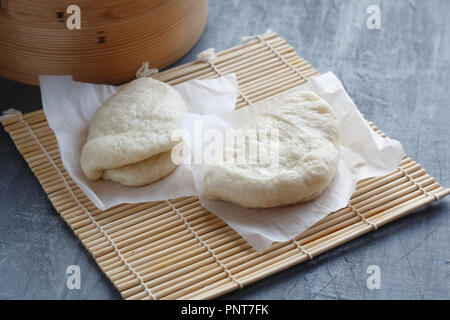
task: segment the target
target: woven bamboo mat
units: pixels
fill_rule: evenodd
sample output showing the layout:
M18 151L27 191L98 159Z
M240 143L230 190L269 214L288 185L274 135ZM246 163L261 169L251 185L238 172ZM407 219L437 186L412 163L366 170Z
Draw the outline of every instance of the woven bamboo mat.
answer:
M98 210L70 178L62 165L55 137L47 122L43 111L39 110L22 116L13 116L2 123L44 189L53 205L88 250L103 271L126 299L206 299L216 297L256 281L318 255L403 216L450 193L450 189L444 189L417 163L408 158L403 159L398 170L389 175L360 181L348 207L332 213L291 242L273 244L264 254L259 255L236 233L222 221L202 207L196 197L187 197L165 201L136 204L125 204L103 211ZM236 73L239 82L241 94L237 102L237 108L265 99L303 83L309 78L319 75L304 59L300 58L289 44L274 33L267 33L244 44L219 53L214 63L193 62L162 72L154 77L172 84L176 84L191 79L216 78L219 74ZM369 122L372 128L381 135L385 136L374 124Z

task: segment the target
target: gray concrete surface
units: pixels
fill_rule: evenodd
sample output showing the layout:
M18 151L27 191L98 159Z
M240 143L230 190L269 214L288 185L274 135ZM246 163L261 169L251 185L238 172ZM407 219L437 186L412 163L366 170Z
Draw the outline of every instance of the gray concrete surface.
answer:
M270 27L284 37L301 55L322 72L330 70L337 74L362 112L390 136L401 141L408 155L420 163L445 186L450 186L450 115L449 108L450 72L450 1L361 0L261 1L228 1L210 0L207 28L199 43L179 63L191 61L198 52L210 47L221 50L238 44L241 36L262 33ZM225 295L223 299L450 299L450 207L448 198L322 255L313 260L297 266L235 292ZM99 269L81 244L51 206L45 194L6 133L0 131L0 299L119 299L120 295ZM39 89L0 78L0 111L13 106L26 112L41 108ZM81 290L66 289L66 267L72 263L81 267ZM373 3L381 8L381 30L369 30L366 26L366 8ZM368 276L366 272L368 265L378 265L381 270L381 290L369 290L365 284Z

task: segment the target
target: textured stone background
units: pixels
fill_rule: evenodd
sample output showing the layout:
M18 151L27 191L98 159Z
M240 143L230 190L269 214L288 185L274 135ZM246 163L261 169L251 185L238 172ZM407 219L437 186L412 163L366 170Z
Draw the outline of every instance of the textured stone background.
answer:
M285 39L317 69L323 72L331 70L337 74L362 112L391 137L400 140L409 156L420 163L445 186L450 186L450 117L448 96L450 87L450 0L413 1L395 0L375 1L348 0L272 1L228 1L210 0L207 28L199 43L178 64L193 60L196 53L210 47L221 50L238 44L241 36L262 33L270 27ZM313 260L297 266L223 297L231 299L450 299L450 208L448 198L420 210L413 214L344 245ZM0 133L0 299L119 299L120 295L96 265L88 253L55 211L35 178L3 129ZM0 111L12 107L28 112L41 108L40 89L0 78ZM82 286L81 290L67 290L65 268L72 263L81 266ZM369 30L366 26L366 8L373 3L381 7L381 30ZM381 269L381 290L369 290L366 286L366 270L369 265L378 265Z

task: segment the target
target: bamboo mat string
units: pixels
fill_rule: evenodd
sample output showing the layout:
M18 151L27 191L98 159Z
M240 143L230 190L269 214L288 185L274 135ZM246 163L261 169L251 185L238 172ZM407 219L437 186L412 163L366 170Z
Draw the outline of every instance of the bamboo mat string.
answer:
M269 28L261 35L243 36L241 37L241 41L244 45L245 44L250 41L256 39L258 39L258 37L264 37L269 35L275 32L271 29Z
M431 194L421 187L405 170L400 167L398 169L404 174L407 179L413 183L425 196L429 197L433 197L436 201L440 200L440 197L436 194Z
M86 208L79 200L73 191L63 174L54 161L46 149L39 140L33 130L29 125L23 118L21 112L16 110L15 115L17 115L20 122L24 124L27 130L34 139L47 158L55 169L62 180L65 186L79 207L86 213L88 217L91 221L98 229L111 245L119 258L122 262L128 269L139 281L149 296L154 300L156 300L156 298L151 291L146 285L142 278L126 260L114 242L102 227L92 216L90 212ZM6 111L6 115L12 115L11 109Z
M0 122L13 117L18 116L22 116L22 112L18 110L11 108L6 110L5 110L0 117Z
M272 29L268 29L263 35L245 36L241 37L241 40L243 44L255 39L259 40L262 43L272 52L284 63L293 71L298 75L306 82L308 81L301 71L296 68L277 51L274 47L264 40L263 36L273 33Z
M194 236L197 240L200 243L204 246L211 255L221 267L223 270L232 281L237 284L239 288L243 288L243 286L231 273L228 269L220 260L206 242L201 239L195 231L189 224L182 214L173 205L170 201L165 201L183 222L187 228Z
M145 77L149 77L158 73L160 71L156 68L149 68L149 63L150 62L146 61L142 63L141 67L137 70L136 75L136 77L137 79Z
M363 214L360 213L358 209L353 206L349 203L348 206L359 218L367 224L371 226L374 229L372 230L377 230L378 228L376 224L372 222L365 218Z
M293 242L297 247L300 251L302 253L306 255L307 255L310 260L313 259L314 256L300 244L300 242L294 239L292 240Z
M210 48L208 49L203 51L196 55L196 60L202 62L208 63L214 71L216 73L220 76L224 76L224 75L217 67L214 62L217 57L215 52L215 48ZM253 105L253 104L238 88L238 92L239 94L244 100L248 105Z

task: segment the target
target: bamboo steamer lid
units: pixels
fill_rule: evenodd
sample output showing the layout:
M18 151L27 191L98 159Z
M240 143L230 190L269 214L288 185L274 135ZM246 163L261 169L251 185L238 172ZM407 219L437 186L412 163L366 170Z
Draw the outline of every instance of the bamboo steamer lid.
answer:
M148 61L151 68L164 68L179 59L191 49L199 39L206 25L207 0L79 0L75 3L71 0L0 0L0 75L13 80L38 85L38 75L72 75L75 80L96 83L116 84L132 80L135 76L137 71L144 61ZM71 30L66 27L67 7L72 4L77 4L81 11L81 30Z

